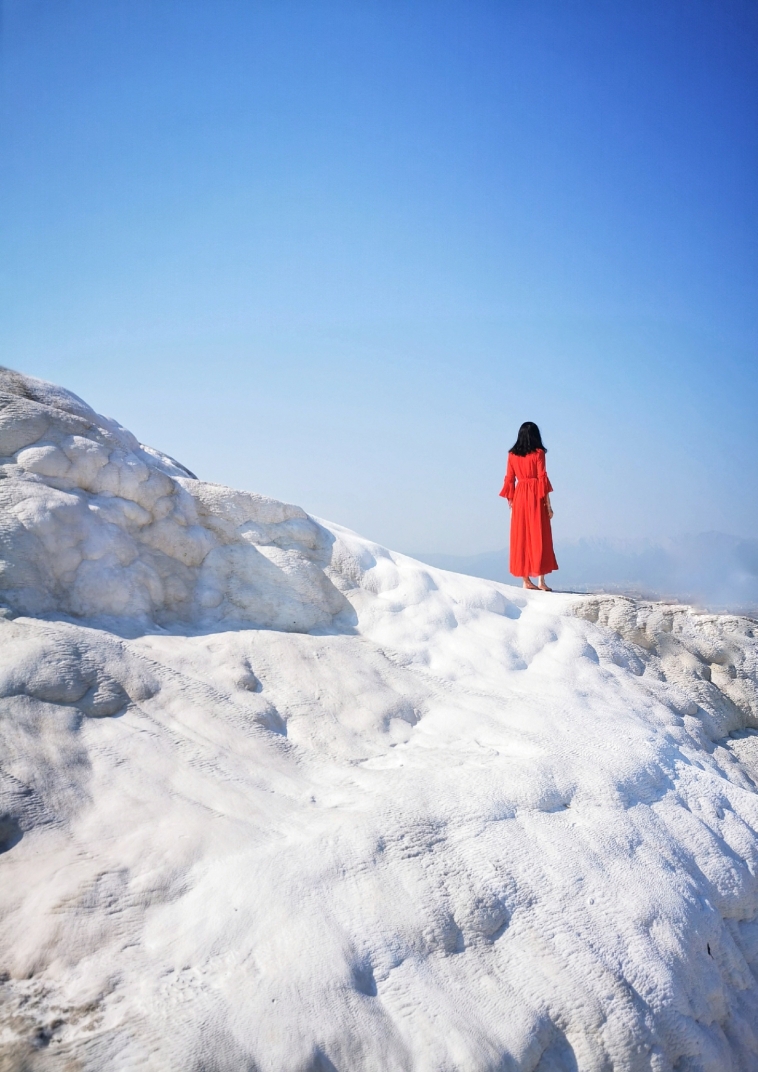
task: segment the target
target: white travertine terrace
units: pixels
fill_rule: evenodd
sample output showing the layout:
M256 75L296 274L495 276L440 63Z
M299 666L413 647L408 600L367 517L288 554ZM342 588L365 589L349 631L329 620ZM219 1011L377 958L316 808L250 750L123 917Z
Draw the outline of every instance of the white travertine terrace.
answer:
M0 1067L6 1070L163 1070L287 1072L749 1072L758 1065L758 623L614 597L547 596L430 568L276 501L204 483L61 389L5 371L0 377L0 754Z
M347 605L321 569L329 559L328 534L299 508L257 495L203 483L167 457L142 445L120 425L99 416L72 393L3 369L0 373L0 442L0 597L15 611L35 614L57 612L80 617L125 617L165 624L234 622L301 631L329 623Z

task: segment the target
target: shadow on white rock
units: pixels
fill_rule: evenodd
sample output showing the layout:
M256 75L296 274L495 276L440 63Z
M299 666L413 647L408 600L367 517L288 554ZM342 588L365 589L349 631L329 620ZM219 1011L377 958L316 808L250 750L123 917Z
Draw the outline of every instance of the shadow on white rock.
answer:
M0 599L16 614L71 616L86 619L128 619L138 623L206 629L250 625L300 632L353 624L352 608L324 570L329 565L334 537L300 508L261 496L202 482L174 460L142 444L117 423L99 416L78 397L53 385L0 368Z

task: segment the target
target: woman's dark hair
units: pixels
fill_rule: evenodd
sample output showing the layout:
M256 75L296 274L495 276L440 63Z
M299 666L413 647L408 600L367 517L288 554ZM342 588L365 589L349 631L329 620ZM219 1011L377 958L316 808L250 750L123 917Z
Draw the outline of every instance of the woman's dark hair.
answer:
M539 449L546 451L546 449L543 445L539 428L534 422L528 421L522 424L519 430L516 442L509 452L510 453L519 456L524 456L533 452Z

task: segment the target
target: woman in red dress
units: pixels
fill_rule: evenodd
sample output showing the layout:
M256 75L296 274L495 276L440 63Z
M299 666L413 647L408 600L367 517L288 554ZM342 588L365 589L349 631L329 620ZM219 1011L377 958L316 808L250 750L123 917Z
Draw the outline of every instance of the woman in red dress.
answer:
M545 574L559 569L554 553L550 520L553 515L549 494L552 489L545 467L545 451L538 426L532 422L525 422L519 430L517 441L509 452L506 477L500 495L508 499L511 510L510 543L510 573L523 579L523 587L530 589L552 590L545 584ZM531 581L532 574L540 578L538 587Z

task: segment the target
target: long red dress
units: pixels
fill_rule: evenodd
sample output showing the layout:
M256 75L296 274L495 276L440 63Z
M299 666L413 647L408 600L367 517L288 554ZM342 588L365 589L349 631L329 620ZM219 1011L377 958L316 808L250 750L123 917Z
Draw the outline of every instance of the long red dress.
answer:
M516 577L540 576L559 569L554 553L550 520L545 499L552 487L546 472L544 450L536 450L524 456L520 456L509 453L506 477L500 495L508 499L512 506L510 533L510 573Z

